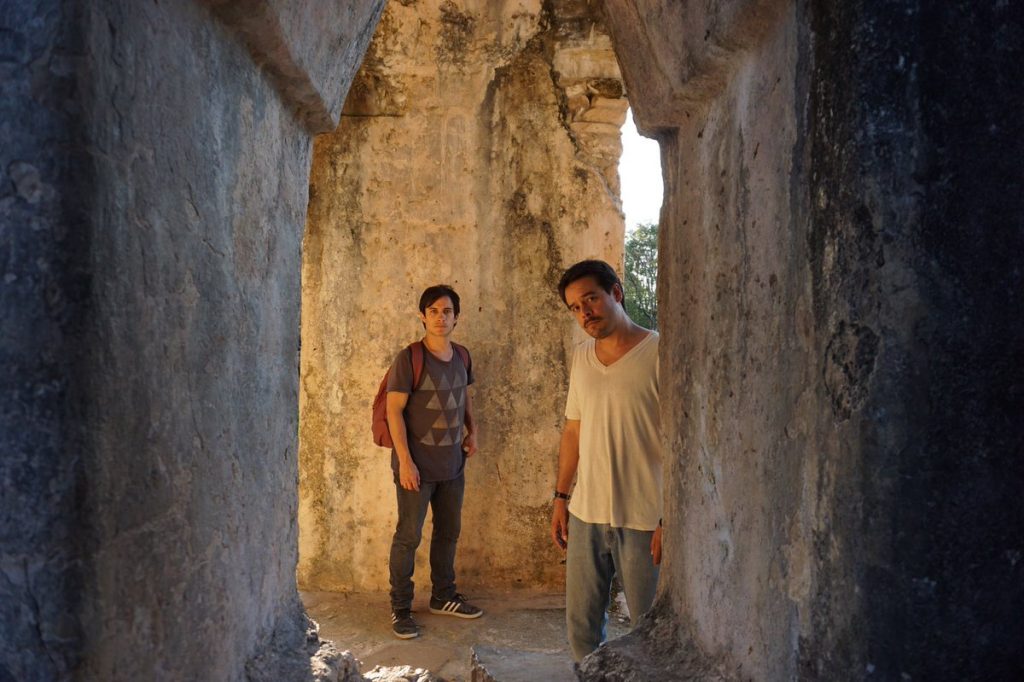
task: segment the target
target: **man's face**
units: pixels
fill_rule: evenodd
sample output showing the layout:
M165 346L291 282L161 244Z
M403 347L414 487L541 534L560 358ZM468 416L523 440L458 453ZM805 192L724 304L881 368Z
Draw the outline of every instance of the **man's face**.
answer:
M425 312L419 315L425 326L427 333L437 336L447 336L451 334L457 320L454 310L454 306L449 296L442 296L427 306Z
M613 332L620 319L622 295L618 285L613 285L611 292L605 291L591 275L571 282L565 289L565 297L567 305L584 331L596 339L604 338Z

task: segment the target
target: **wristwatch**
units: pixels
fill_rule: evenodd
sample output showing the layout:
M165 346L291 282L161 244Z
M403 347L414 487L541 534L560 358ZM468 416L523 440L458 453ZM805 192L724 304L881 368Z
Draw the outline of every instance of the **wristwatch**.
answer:
M567 501L570 500L570 495L559 491L555 490L553 497L553 499L563 499Z

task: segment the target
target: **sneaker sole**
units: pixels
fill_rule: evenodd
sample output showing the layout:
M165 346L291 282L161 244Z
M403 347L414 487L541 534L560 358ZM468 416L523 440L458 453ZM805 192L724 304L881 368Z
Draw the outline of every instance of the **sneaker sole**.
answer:
M419 636L419 632L411 633L400 633L393 631L394 636L400 639L410 639L415 638Z
M431 607L428 609L432 614L451 616L467 619L473 619L481 617L483 614L482 610L474 614L466 614L438 609Z

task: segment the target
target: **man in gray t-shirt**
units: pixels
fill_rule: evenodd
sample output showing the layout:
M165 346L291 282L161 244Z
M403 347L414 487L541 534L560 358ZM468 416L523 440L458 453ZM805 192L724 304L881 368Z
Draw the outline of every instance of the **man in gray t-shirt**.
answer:
M426 332L423 340L401 351L389 370L387 388L387 420L393 442L392 461L399 514L389 559L393 634L402 639L417 637L420 629L411 616L414 583L415 553L419 544L428 504L434 516L430 552L432 590L429 607L432 613L475 619L483 614L455 590L454 558L461 525L465 460L476 453L475 427L468 387L473 381L472 364L467 351L449 340L460 311L459 295L447 284L426 288L419 301L420 317ZM421 353L423 362L418 383L414 379L413 353Z
M456 351L446 363L424 348L422 374L418 388L412 391L414 378L411 349L407 348L398 354L389 372L387 391L406 394L408 398L404 411L407 445L413 461L419 472L421 481L450 481L462 475L464 463L463 438L468 385L473 382L471 367L465 365ZM400 483L400 464L398 453L392 449L392 466L396 483Z

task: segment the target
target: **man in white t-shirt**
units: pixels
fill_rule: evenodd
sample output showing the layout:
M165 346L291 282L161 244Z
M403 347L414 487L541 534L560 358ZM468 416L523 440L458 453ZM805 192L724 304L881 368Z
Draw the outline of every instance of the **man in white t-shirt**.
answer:
M661 558L662 462L658 392L658 334L634 323L623 310L623 287L612 267L603 261L585 260L570 267L561 278L558 291L582 328L591 338L577 346L572 363L550 527L554 542L566 552L566 620L570 646L577 662L604 641L611 580L618 573L633 622L653 604Z

